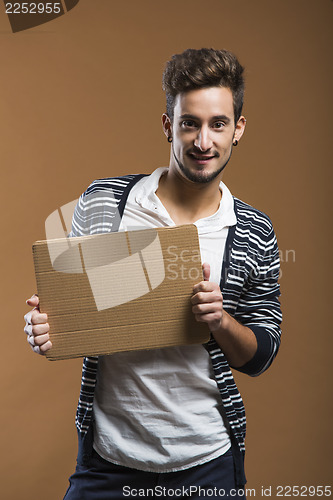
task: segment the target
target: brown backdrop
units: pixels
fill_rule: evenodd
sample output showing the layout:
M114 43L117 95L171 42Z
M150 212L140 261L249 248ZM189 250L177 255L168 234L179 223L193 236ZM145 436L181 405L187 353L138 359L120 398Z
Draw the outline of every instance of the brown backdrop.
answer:
M160 116L164 109L161 76L165 61L174 53L189 47L213 46L233 50L246 67L247 84L245 114L248 120L246 133L233 155L224 179L234 194L269 214L277 232L282 258L283 343L277 360L267 373L256 379L236 375L247 408L248 424L246 467L249 487L254 488L259 498L261 486L329 485L331 481L332 410L331 389L332 311L331 300L331 196L332 175L329 167L331 138L331 34L333 1L329 0L239 0L235 2L223 0L169 0L165 2L150 0L119 2L108 0L81 0L73 10L58 19L33 29L13 34L1 4L0 9L1 98L0 107L2 194L2 287L1 495L8 500L59 500L65 492L68 476L73 470L76 453L74 417L80 382L81 361L50 362L33 354L26 342L23 330L23 316L28 309L23 301L35 291L31 246L36 239L44 239L44 219L58 207L78 197L94 178L129 173L148 172L168 163L168 145L160 127Z

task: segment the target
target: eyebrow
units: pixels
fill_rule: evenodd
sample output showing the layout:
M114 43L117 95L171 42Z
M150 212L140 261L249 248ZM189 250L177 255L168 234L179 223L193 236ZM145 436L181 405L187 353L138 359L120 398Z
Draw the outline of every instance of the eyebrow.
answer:
M228 124L229 122L230 124L231 120L228 116L224 115L216 115L218 116L213 116L211 119L211 121L223 121ZM184 114L180 116L180 119L190 119L198 121L202 121L196 116L191 114Z

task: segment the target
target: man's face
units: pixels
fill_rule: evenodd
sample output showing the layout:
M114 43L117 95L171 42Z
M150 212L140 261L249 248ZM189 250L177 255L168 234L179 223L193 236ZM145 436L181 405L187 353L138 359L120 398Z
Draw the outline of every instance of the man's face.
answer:
M241 137L245 124L245 119L241 117L235 128L234 118L233 99L231 90L224 87L210 87L180 94L176 97L173 122L171 123L168 115L163 115L163 124L165 133L173 137L170 164L170 169L175 169L175 172L193 182L206 183L219 176L230 158L233 140Z

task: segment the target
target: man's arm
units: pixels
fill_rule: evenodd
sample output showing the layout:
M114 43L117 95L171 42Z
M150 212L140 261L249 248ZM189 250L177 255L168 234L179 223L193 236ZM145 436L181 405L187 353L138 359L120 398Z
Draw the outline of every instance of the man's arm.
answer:
M216 341L224 353L230 365L240 371L253 376L259 375L270 366L279 349L281 332L280 326L282 317L278 298L280 294L278 281L279 273L279 251L272 226L264 245L263 250L257 257L257 265L249 277L241 295L233 318L223 308L223 298L219 286L208 281L209 277L209 265L204 263L204 280L194 287L194 294L192 298L193 310L197 320L207 322L210 329Z
M197 321L206 322L216 341L225 355L230 365L236 368L244 365L253 358L257 350L257 342L256 337L250 328L244 326L223 310L223 299L219 284L209 281L210 271L210 265L204 262L203 267L203 273L204 281L194 286L193 290L194 294L191 300L193 305L192 309Z
M216 341L227 358L229 365L235 368L240 368L248 363L254 356L257 351L258 345L256 337L251 329L241 324L225 311L224 310L220 328L212 333Z

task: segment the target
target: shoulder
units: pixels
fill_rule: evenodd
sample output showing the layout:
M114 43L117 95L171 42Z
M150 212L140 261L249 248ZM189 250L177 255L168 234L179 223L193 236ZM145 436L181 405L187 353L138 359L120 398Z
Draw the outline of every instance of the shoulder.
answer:
M83 194L84 197L95 193L112 191L115 194L120 194L133 185L145 174L129 174L129 175L113 177L104 178L95 180L91 183Z
M234 206L237 219L237 226L243 228L243 230L248 229L248 230L257 231L262 235L268 236L273 230L273 226L271 220L268 215L239 199L233 196L234 200Z

